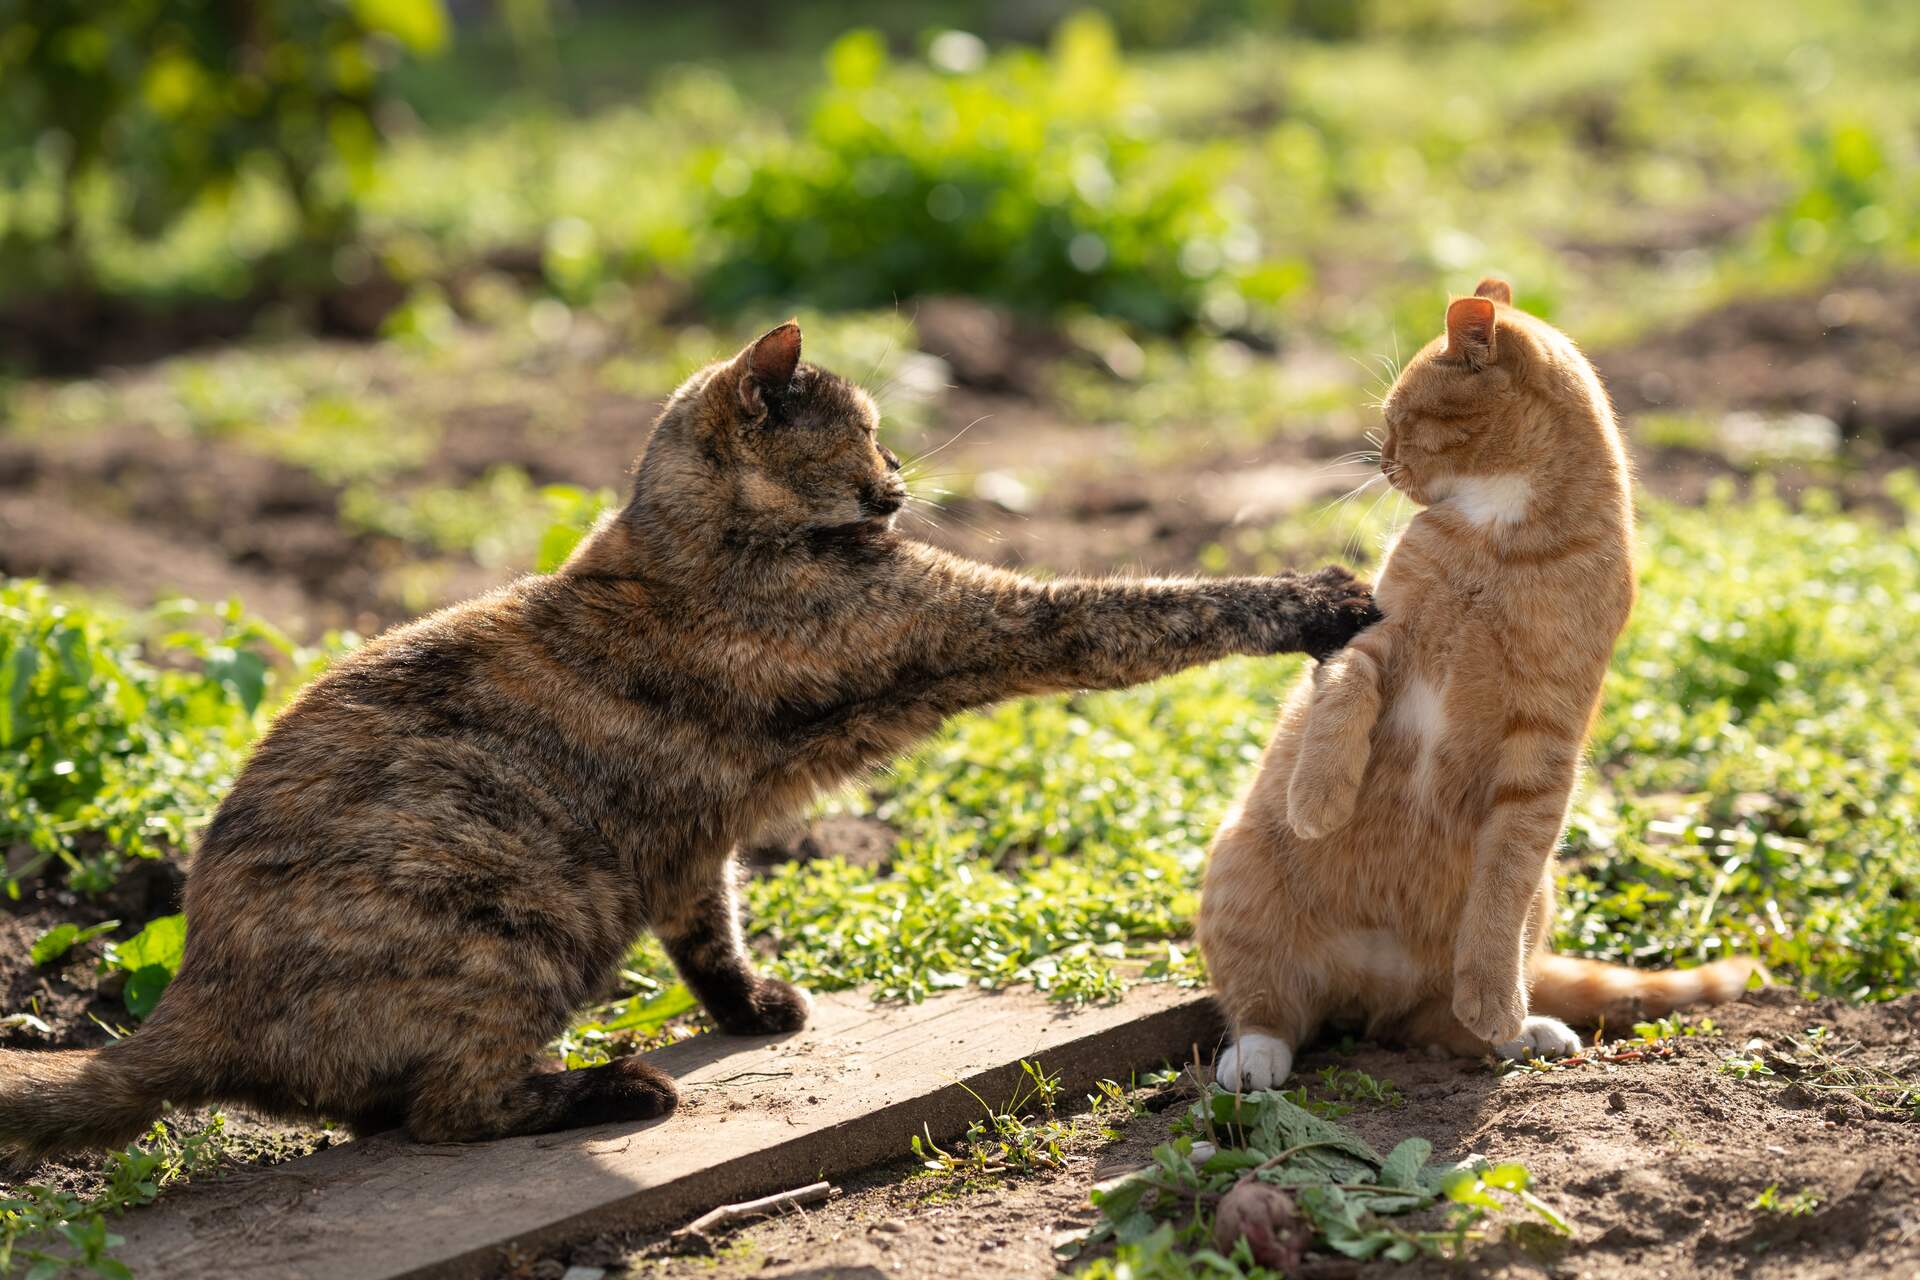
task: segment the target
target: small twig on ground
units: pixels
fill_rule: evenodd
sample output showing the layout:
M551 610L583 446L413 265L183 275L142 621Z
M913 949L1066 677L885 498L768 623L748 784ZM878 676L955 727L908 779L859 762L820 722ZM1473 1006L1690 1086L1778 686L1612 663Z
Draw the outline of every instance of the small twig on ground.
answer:
M672 1234L675 1241L685 1241L705 1237L710 1230L778 1210L816 1203L829 1198L833 1193L832 1184L822 1181L807 1186L749 1201L719 1206Z
M690 1089L705 1088L718 1088L744 1081L766 1080L791 1077L794 1073L790 1071L744 1071L710 1081L689 1083L686 1087Z

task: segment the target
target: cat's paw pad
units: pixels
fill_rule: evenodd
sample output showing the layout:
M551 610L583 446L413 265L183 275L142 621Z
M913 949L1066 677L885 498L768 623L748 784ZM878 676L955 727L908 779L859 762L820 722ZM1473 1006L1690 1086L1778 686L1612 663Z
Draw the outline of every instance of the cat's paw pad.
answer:
M1520 1035L1514 1039L1495 1045L1495 1052L1501 1057L1510 1061L1522 1061L1537 1058L1558 1058L1576 1055L1581 1051L1582 1044L1578 1034L1560 1020L1544 1016L1528 1016L1524 1021Z
M1270 1089L1281 1085L1290 1073L1293 1060L1293 1050L1286 1041L1259 1033L1251 1033L1238 1038L1219 1055L1215 1067L1215 1080L1222 1088L1238 1093Z
M1521 1035L1528 1018L1527 994L1519 982L1491 978L1462 980L1457 977L1452 1007L1455 1017L1469 1033L1492 1044L1498 1045L1513 1041Z

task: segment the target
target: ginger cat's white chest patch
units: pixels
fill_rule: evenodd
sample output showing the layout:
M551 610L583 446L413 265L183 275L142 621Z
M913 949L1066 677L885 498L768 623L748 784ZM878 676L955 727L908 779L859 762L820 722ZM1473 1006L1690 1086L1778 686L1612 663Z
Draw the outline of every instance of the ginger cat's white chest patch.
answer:
M1425 749L1431 749L1446 729L1443 690L1421 676L1414 676L1407 681L1395 698L1390 717L1390 724L1396 731L1419 740Z
M1460 477L1452 481L1447 501L1471 522L1482 527L1517 523L1525 519L1532 494L1532 484L1527 476L1519 474L1497 474L1485 476Z
M1389 729L1418 743L1418 762L1412 776L1415 788L1421 793L1427 790L1431 760L1446 728L1445 689L1418 675L1408 679L1395 698L1388 719Z

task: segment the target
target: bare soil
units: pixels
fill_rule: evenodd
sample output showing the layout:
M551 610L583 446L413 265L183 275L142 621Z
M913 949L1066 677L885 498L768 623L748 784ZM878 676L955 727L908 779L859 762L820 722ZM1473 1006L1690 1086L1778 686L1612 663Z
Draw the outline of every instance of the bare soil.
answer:
M257 612L302 637L345 626L368 633L508 580L513 572L347 527L339 517L343 488L290 461L253 452L237 440L181 432L179 424L132 419L57 437L0 435L0 572L99 589L136 603L175 592L209 600L237 594ZM1328 465L1358 439L1354 421L1300 422L1287 435L1253 446L1204 445L1174 458L1148 454L1128 427L1066 419L1044 394L1043 363L1084 355L979 304L931 300L918 313L923 345L947 359L959 384L938 406L926 434L929 449L951 441L931 463L932 485L958 491L927 519L908 521L911 534L981 560L1060 572L1191 571L1201 550L1219 546L1233 569L1255 567L1232 533L1329 499L1351 485L1353 468ZM1920 348L1920 277L1853 277L1812 293L1733 302L1678 329L1596 357L1625 413L1808 412L1832 419L1847 439L1841 459L1767 467L1789 497L1811 483L1838 489L1844 501L1876 503L1884 471L1920 459L1920 383L1909 375L1910 352ZM608 391L597 374L619 339L613 334L491 384L462 367L424 382L393 366L378 347L317 342L397 401L399 414L431 419L436 440L428 458L400 478L409 486L466 485L500 464L521 467L533 481L621 489L659 403ZM1743 483L1748 469L1714 448L1637 444L1642 487L1663 496L1693 502L1722 476ZM1301 545L1299 560L1341 553L1364 564L1372 549ZM133 368L110 376L136 390L157 371Z
M1623 412L1738 409L1816 413L1837 423L1849 439L1862 439L1882 447L1900 449L1920 443L1920 381L1912 376L1912 355L1920 346L1920 278L1850 275L1812 292L1736 300L1682 326L1596 358L1614 399Z
M1872 1109L1847 1094L1811 1093L1780 1076L1745 1079L1721 1069L1723 1058L1759 1042L1781 1047L1813 1026L1827 1026L1836 1052L1913 1077L1920 1072L1920 996L1864 1008L1772 989L1713 1012L1718 1034L1678 1038L1671 1055L1552 1071L1499 1073L1490 1062L1435 1058L1367 1046L1346 1053L1323 1049L1303 1057L1294 1080L1312 1085L1322 1066L1354 1067L1399 1086L1404 1104L1361 1103L1343 1120L1382 1152L1409 1135L1430 1138L1438 1158L1520 1160L1532 1171L1536 1192L1574 1224L1564 1242L1532 1230L1492 1231L1458 1263L1435 1259L1404 1266L1313 1254L1298 1275L1320 1277L1552 1276L1558 1280L1642 1277L1908 1277L1920 1274L1920 1121ZM1093 1225L1088 1193L1095 1184L1145 1164L1195 1093L1183 1083L1139 1095L1145 1109L1106 1140L1089 1124L1062 1171L965 1185L924 1173L911 1158L851 1181L827 1205L766 1219L719 1240L714 1251L690 1251L665 1236L606 1237L565 1253L503 1262L501 1275L556 1280L568 1266L606 1267L611 1275L797 1280L934 1280L1045 1276L1062 1269L1053 1244ZM1754 1205L1771 1186L1778 1204L1811 1192L1810 1208L1800 1215Z

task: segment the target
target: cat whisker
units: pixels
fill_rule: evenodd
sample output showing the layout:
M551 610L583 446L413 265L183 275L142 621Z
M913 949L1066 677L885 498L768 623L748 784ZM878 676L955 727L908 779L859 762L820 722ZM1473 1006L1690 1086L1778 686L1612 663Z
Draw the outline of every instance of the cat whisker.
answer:
M909 465L917 466L951 446L963 437L974 427L991 418L993 414L984 414L969 423L945 442L932 450L916 456Z
M1343 550L1343 558L1350 559L1356 558L1361 550L1362 541L1375 513L1388 496L1401 494L1398 489L1389 488L1376 497L1365 513L1356 524L1348 541Z
M885 346L866 377L860 383L863 387L878 374L892 354L898 335L889 335ZM885 391L890 390L897 378L897 374L881 392L871 393L876 403L883 401Z
M997 543L1005 540L1005 534L999 529L985 526L967 518L950 506L942 506L937 508L945 518L964 529L987 541ZM1007 513L1015 515L1019 513Z
M1363 463L1371 466L1376 465L1382 460L1377 452L1363 451L1350 454L1331 460L1309 473L1311 475L1317 477L1333 472L1337 469Z
M1373 485L1386 479L1383 473L1375 473L1350 490L1326 504L1317 518L1316 523L1323 520L1332 513L1364 492Z

